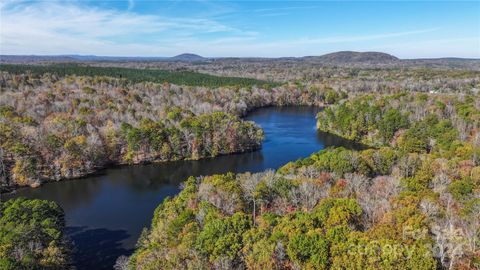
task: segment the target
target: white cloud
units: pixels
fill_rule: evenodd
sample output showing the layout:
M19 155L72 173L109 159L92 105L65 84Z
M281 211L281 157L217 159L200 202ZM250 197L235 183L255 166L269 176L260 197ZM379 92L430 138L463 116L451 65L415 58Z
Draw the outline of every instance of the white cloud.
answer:
M149 51L159 52L161 47L155 40L160 42L177 37L188 36L200 34L225 32L240 33L242 32L215 21L206 19L174 18L138 14L128 11L107 10L77 5L71 2L63 3L52 1L45 1L27 5L13 1L11 2L2 2L0 13L0 45L2 54L49 54L78 53L137 54L133 49L143 49ZM143 44L135 39L150 38L150 44ZM139 51L139 55L144 53Z
M134 0L128 0L128 10L132 10L135 6L135 4Z
M138 14L132 11L135 4L133 0L129 0L129 9L124 11L102 9L83 5L79 2L68 2L46 1L26 3L8 0L0 0L0 54L90 54L116 56L167 56L187 52L197 53L206 56L262 56L269 57L318 55L329 52L343 50L379 50L402 57L426 57L451 56L480 57L480 42L478 37L458 40L425 40L424 34L440 30L435 28L364 35L292 38L275 41L266 40L261 33L232 27L218 21L206 18L185 18ZM267 12L272 10L260 10L259 12ZM421 41L415 41L419 36Z

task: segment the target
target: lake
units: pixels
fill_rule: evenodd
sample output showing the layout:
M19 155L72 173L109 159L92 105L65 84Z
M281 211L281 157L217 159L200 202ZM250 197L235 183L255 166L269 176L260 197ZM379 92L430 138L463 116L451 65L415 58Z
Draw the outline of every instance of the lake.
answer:
M315 116L319 109L311 107L268 107L252 111L244 118L255 122L265 130L265 138L262 149L253 152L229 155L195 161L179 161L117 167L104 170L97 175L75 180L47 183L38 188L25 188L5 197L23 197L53 200L64 208L68 235L74 241L74 262L78 269L111 269L117 257L131 254L143 227L149 226L155 208L168 196L173 196L180 191L180 185L187 177L232 172L254 172L278 168L286 163L309 155L329 146L343 146L349 148L361 147L349 141L330 134L317 131Z

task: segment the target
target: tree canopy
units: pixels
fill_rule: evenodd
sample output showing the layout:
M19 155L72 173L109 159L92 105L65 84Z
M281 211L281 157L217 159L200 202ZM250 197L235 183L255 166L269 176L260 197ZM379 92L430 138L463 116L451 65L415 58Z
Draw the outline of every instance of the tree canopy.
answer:
M64 235L65 223L63 210L58 205L53 202L42 200L29 200L22 198L8 200L5 202L0 202L0 269L65 269L69 264L69 249Z

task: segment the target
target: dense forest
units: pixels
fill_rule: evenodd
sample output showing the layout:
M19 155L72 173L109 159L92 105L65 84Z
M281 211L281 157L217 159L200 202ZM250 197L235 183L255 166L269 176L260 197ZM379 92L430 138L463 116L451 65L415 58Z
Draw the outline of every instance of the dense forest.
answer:
M96 62L91 64L96 66L136 68L150 68L163 69L172 71L186 69L198 72L221 76L245 77L272 82L283 83L293 83L305 87L315 87L328 86L338 91L355 92L379 92L384 93L401 91L438 92L465 92L478 91L478 85L480 81L480 64L479 60L437 61L428 61L414 60L401 65L392 64L378 65L326 65L320 62L303 60L299 61L284 59L271 60L265 59L252 59L232 58L200 63L182 62L171 63L167 62Z
M141 63L142 69L134 69L138 63L94 63L95 67L83 65L40 65L36 66L0 65L0 188L5 191L24 185L37 185L47 181L84 176L108 165L202 158L260 148L264 135L261 127L240 118L252 109L265 106L308 105L324 107L317 117L317 129L368 145L369 149L359 150L328 148L303 159L286 164L278 170L255 173L213 175L186 179L179 194L164 201L156 209L150 226L143 231L132 256L119 258L114 269L476 269L480 268L480 83L480 72L465 69L400 66L382 67L342 67L318 65L314 63L246 61L232 59L202 64L182 63ZM69 246L65 236L63 211L53 202L18 199L0 203L0 267L8 269L63 269L69 266Z
M150 82L134 83L128 79L100 76L80 76L74 75L62 77L54 73L35 74L31 73L20 74L0 72L0 127L1 186L5 189L25 185L37 185L45 181L79 177L94 172L108 164L134 163L183 159L195 159L251 150L260 147L263 136L261 129L252 123L237 118L253 108L272 105L320 105L340 98L344 94L339 94L328 88L306 89L288 85L271 89L254 86L244 87L240 84L233 87L221 87L215 88ZM104 69L107 74L111 68L96 68L95 71Z
M366 144L374 146L391 145L399 147L408 152L431 152L447 155L446 159L451 157L447 154L457 151L462 145L462 141L471 141L475 145L480 144L480 97L476 95L454 94L428 94L424 93L410 94L404 92L399 94L389 95L360 95L335 105L328 107L317 116L319 129L339 135L349 139L360 141Z
M185 70L175 71L170 71L155 69L137 69L131 68L109 67L104 68L85 65L71 64L32 65L21 65L1 64L0 71L3 71L19 75L23 74L40 75L47 73L62 77L69 75L88 76L104 76L122 78L134 83L149 81L159 83L167 82L175 84L194 86L219 87L222 86L244 86L263 85L267 87L276 85L275 84L253 79L237 77L214 76Z
M396 269L476 269L480 267L480 173L479 98L471 95L452 95L399 93L394 95L360 95L341 101L319 113L318 128L372 145L371 149L357 151L335 148L323 150L304 159L289 163L278 170L255 174L227 174L188 179L179 195L163 202L155 212L151 227L145 230L139 240L136 252L125 264L134 269Z
M151 227L146 229L139 240L138 248L128 264L134 269L415 269L475 269L479 267L480 222L479 211L480 168L471 151L460 151L449 160L432 154L409 153L397 148L385 147L357 152L340 148L323 150L305 159L290 163L275 172L218 175L188 179L179 195L162 203L155 212Z
M28 200L20 198L21 199L12 199L6 202L0 202L0 269L64 269L70 267L70 261L69 257L70 247L68 242L64 235L65 227L65 223L63 210L54 202L42 200Z

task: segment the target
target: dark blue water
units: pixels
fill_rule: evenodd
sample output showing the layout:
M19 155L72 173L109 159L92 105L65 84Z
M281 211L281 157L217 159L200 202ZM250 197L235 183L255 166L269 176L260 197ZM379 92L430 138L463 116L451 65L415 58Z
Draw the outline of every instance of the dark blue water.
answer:
M254 152L230 155L196 161L181 161L119 167L105 170L99 175L76 180L49 183L35 189L29 188L19 190L8 197L26 197L53 200L62 206L65 212L68 229L68 234L75 244L74 258L77 269L111 269L118 256L130 254L143 227L149 226L154 210L165 197L179 193L179 185L189 176L198 176L229 172L256 172L271 168L275 169L290 161L305 157L328 146L342 146L355 149L357 146L348 141L326 133L317 132L315 116L319 109L308 107L269 107L256 110L248 114L246 118L259 124L265 130L265 139L262 149Z

